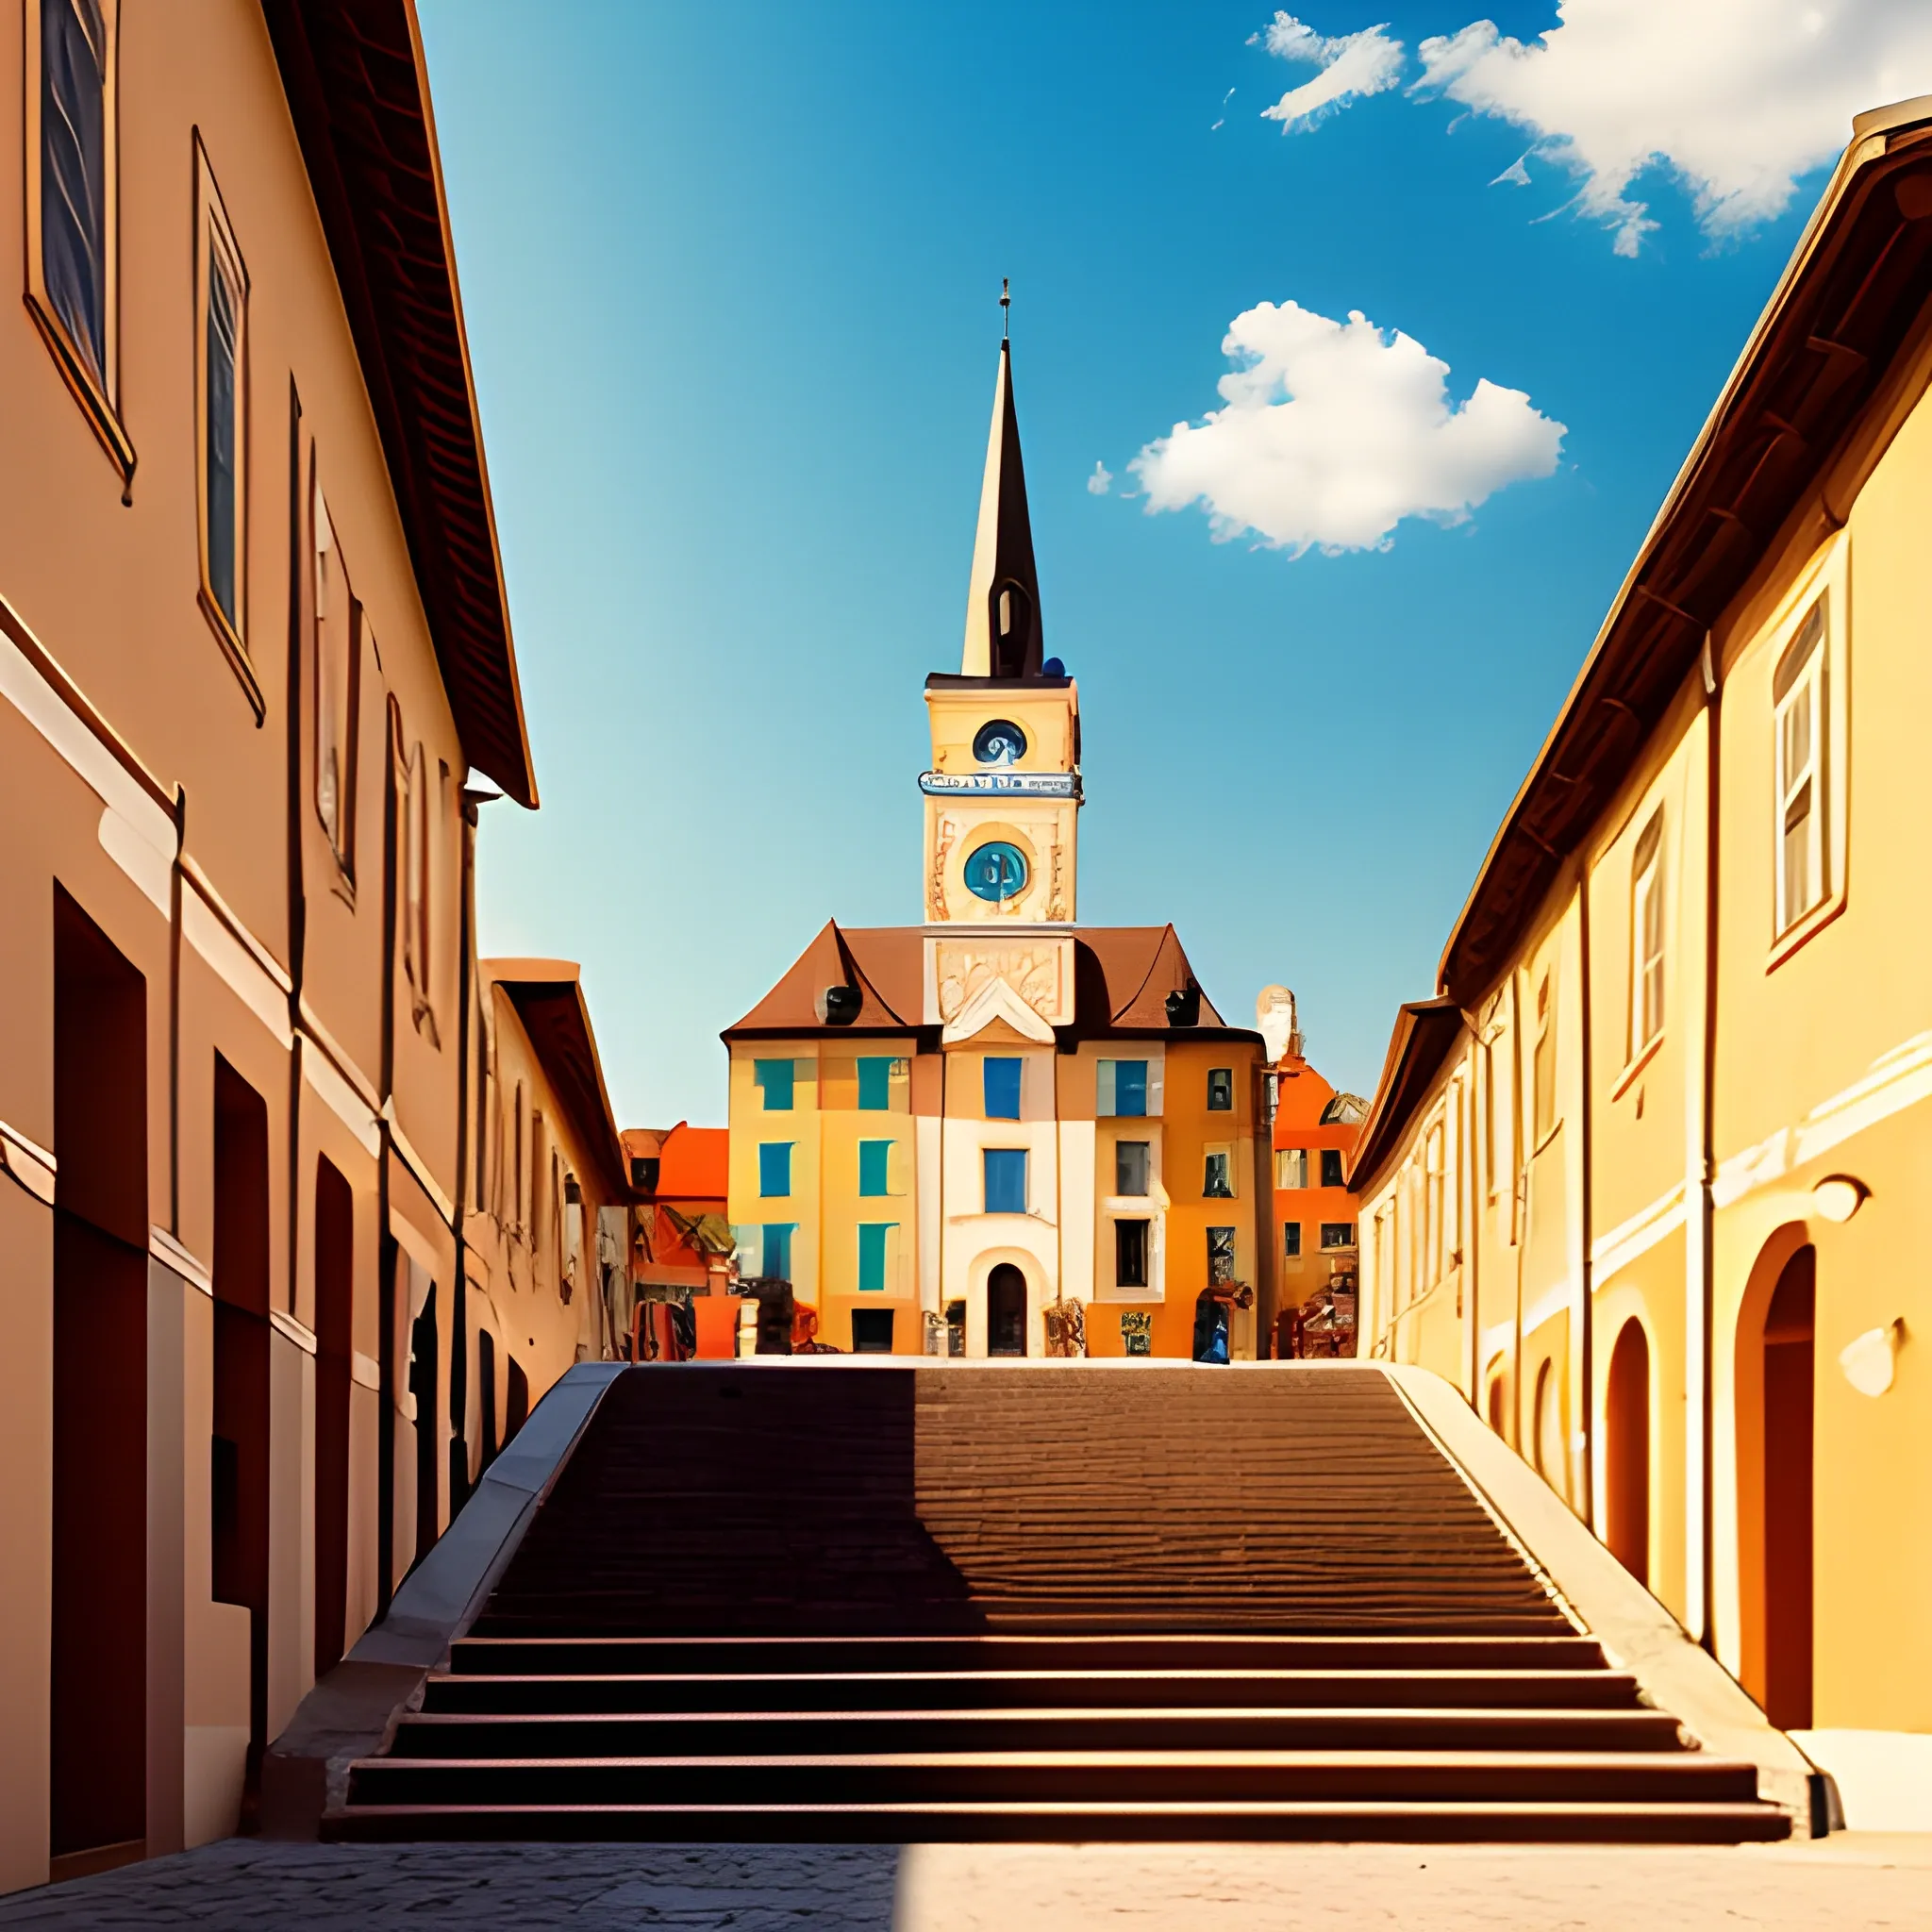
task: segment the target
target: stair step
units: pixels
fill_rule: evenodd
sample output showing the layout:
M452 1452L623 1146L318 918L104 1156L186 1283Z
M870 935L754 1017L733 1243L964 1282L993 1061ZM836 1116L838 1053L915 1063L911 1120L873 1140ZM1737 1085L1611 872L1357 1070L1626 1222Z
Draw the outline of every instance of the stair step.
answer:
M1790 1818L1762 1803L1465 1803L1207 1801L1105 1802L1086 1800L999 1803L540 1805L389 1805L358 1807L325 1821L325 1836L338 1841L404 1841L421 1840L909 1843L940 1841L1074 1842L1282 1840L1724 1843L1780 1840L1790 1836Z
M539 1714L1006 1708L1035 1706L1130 1707L1259 1707L1305 1709L1334 1707L1638 1708L1641 1701L1633 1675L1606 1670L1365 1670L1195 1669L1166 1670L991 1670L965 1674L933 1671L740 1674L431 1675L425 1686L424 1712Z
M351 1769L350 1805L854 1804L992 1801L1038 1803L1074 1798L1119 1801L1233 1801L1747 1802L1756 1796L1756 1767L1700 1754L1315 1751L1138 1748L1134 1749L854 1753L837 1755L468 1759L391 1757L359 1762Z
M1003 1709L653 1714L637 1716L406 1714L398 1720L391 1748L394 1757L563 1758L745 1756L814 1757L903 1751L910 1739L927 1752L1119 1749L1282 1750L1672 1752L1681 1748L1682 1731L1673 1715L1655 1711L1394 1707L1359 1709Z

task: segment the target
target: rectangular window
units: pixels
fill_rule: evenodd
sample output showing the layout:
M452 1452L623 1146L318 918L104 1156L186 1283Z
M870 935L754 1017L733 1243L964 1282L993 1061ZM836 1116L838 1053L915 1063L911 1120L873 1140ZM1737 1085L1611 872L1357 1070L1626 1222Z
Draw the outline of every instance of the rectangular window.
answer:
M312 491L313 667L315 685L315 807L332 851L346 879L354 881L356 847L357 760L361 618L318 479Z
M1149 1191L1150 1167L1150 1142L1122 1141L1115 1144L1115 1192L1117 1196L1145 1196Z
M1630 990L1628 1056L1633 1059L1661 1034L1664 1018L1664 950L1661 857L1662 808L1654 814L1637 841L1632 863Z
M1533 1132L1536 1145L1540 1146L1556 1127L1557 1029L1551 974L1545 972L1540 982L1537 996L1537 1032L1533 1055Z
M1103 1059L1096 1062L1096 1114L1100 1117L1147 1117L1148 1064L1146 1060L1118 1060Z
M1231 1150L1212 1149L1206 1152L1204 1169L1203 1198L1234 1199L1231 1168Z
M1234 1277L1236 1256L1236 1229L1231 1226L1211 1226L1207 1229L1207 1244L1209 1283L1216 1285L1231 1282Z
M852 1338L854 1353L891 1354L893 1350L893 1318L896 1311L889 1307L852 1310Z
M1308 1184L1307 1152L1304 1149L1288 1148L1275 1151L1275 1187L1284 1190L1305 1190Z
M1290 1222L1283 1224L1283 1252L1285 1258L1294 1259L1302 1255L1302 1224L1298 1222Z
M425 750L419 741L400 774L400 817L404 841L403 865L403 947L405 973L412 993L412 1022L434 1044L436 1034L430 997L431 867L431 804Z
M26 182L28 305L75 395L125 475L132 475L135 455L118 418L117 225L118 170L115 87L118 0L25 0L25 42L28 60Z
M202 322L197 342L197 390L201 428L199 475L203 597L210 617L229 652L245 651L242 601L246 516L245 435L243 418L247 275L204 154L196 142L199 215L196 265L197 297ZM246 662L237 665L258 716L263 706Z
M758 1147L759 1187L760 1196L766 1198L788 1198L791 1192L791 1158L793 1142L760 1143Z
M1429 1127L1424 1140L1424 1282L1432 1285L1443 1274L1444 1140L1444 1125L1439 1122Z
M891 1158L893 1143L889 1140L863 1141L858 1143L859 1192L862 1197L880 1197L889 1195Z
M1143 1219L1115 1220L1115 1286L1125 1288L1144 1288L1149 1285L1149 1222Z
M1340 1149L1320 1149L1320 1185L1324 1188L1341 1189L1344 1186L1342 1153Z
M1827 701L1824 603L1821 597L1776 665L1773 689L1775 737L1776 929L1781 934L1826 897L1832 889L1825 819L1826 791Z
M896 1224L863 1223L858 1224L858 1290L862 1292L883 1292L887 1291L889 1255Z
M984 1114L987 1119L1016 1120L1020 1118L1022 1061L1019 1058L989 1057L982 1060Z
M1025 1149L989 1148L983 1150L984 1210L989 1213L1025 1213L1027 1206L1027 1153Z
M1352 1249L1356 1244L1356 1225L1352 1223L1322 1223L1321 1227L1321 1247L1325 1252Z
M795 1061L788 1059L758 1059L755 1061L755 1083L760 1091L764 1111L791 1111L793 1108Z
M874 1111L891 1110L891 1077L895 1061L892 1057L860 1057L858 1061L858 1107L860 1110Z
M796 1224L767 1224L763 1225L760 1261L762 1274L765 1277L790 1281L791 1273L791 1241Z
M1213 1069L1208 1072L1207 1103L1208 1110L1231 1110L1233 1107L1233 1073L1231 1069Z

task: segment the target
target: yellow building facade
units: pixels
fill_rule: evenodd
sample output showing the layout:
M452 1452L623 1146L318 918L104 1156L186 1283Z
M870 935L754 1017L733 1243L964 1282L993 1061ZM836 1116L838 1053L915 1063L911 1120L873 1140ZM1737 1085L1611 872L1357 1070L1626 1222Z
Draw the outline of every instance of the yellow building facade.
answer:
M730 1057L730 1217L738 1231L741 1277L785 1281L818 1316L818 1339L841 1349L974 1356L1078 1352L1188 1356L1201 1293L1256 1286L1269 1263L1266 1178L1256 1149L1263 1048L1259 1034L1226 1026L1201 991L1172 927L1076 927L1076 823L1082 801L1078 687L1044 647L1008 346L1002 343L959 671L925 680L932 764L923 775L924 925L878 929L824 928L770 994L724 1035ZM1255 1353L1253 1307L1227 1311L1227 1345L1236 1356Z
M1923 722L1932 714L1932 555L1923 532L1932 491L1932 100L1868 115L1644 544L1554 728L1496 838L1444 954L1438 997L1403 1008L1350 1179L1362 1195L1362 1349L1446 1374L1768 1709L1834 1766L1851 1733L1932 1734L1932 1299L1923 1260L1932 1239L1932 1000L1924 829L1932 813Z

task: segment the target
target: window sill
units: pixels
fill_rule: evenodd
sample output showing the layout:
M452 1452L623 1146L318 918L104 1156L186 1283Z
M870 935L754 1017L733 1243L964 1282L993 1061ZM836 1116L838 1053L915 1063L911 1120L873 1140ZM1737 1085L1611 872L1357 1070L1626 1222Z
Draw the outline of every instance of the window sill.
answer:
M1774 942L1767 958L1765 972L1771 973L1808 942L1819 931L1831 923L1845 909L1848 898L1842 887L1805 915Z
M1534 1141L1531 1151L1533 1158L1541 1156L1550 1147L1560 1132L1563 1123L1560 1117L1547 1128L1541 1137Z
M131 502L131 483L137 461L134 447L113 407L71 343L63 327L31 289L24 296L27 308L47 344L63 377L123 480L123 504Z
M198 593L198 604L240 684L254 713L257 726L260 728L265 721L265 701L245 645L203 583Z
M1625 1067L1616 1079L1610 1096L1613 1101L1622 1097L1658 1052L1665 1036L1660 1030Z

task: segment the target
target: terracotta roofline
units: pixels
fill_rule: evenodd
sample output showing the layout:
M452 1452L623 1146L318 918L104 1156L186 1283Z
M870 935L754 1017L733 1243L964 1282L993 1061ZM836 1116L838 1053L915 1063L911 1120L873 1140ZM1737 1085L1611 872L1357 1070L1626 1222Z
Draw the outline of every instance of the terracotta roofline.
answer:
M1399 1010L1369 1114L1359 1125L1346 1176L1347 1191L1359 1195L1378 1181L1458 1034L1467 1027L1467 1017L1453 997L1440 996L1424 1001L1405 1003Z

